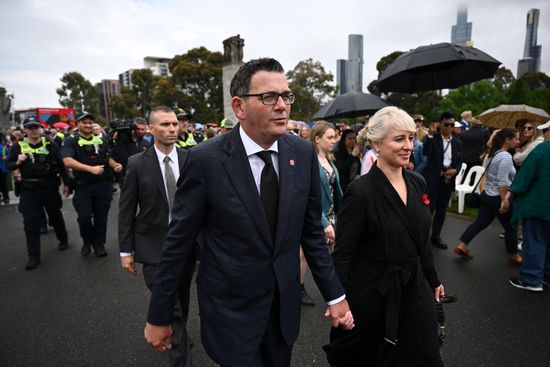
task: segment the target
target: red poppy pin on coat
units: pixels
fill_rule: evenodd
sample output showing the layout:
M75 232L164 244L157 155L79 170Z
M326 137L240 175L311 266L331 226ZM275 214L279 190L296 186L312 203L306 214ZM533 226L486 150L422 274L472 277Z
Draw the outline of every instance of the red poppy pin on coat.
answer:
M289 162L290 166L295 166L295 162L292 158Z

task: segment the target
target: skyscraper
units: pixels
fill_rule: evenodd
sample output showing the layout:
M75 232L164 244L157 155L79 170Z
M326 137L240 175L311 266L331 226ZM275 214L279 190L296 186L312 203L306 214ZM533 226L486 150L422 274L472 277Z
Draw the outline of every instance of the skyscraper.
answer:
M524 74L528 72L540 72L541 56L541 45L537 45L537 40L538 26L540 13L540 9L530 9L527 14L526 29L526 34L523 58L518 61L518 67L517 78L520 78Z
M457 24L452 26L451 39L451 43L459 44L468 46L472 46L473 42L471 38L472 32L472 22L467 22L467 6L460 6L457 13Z
M346 60L341 59L337 60L337 84L339 88L339 93L344 94L351 91L362 91L363 87L363 35L351 34L348 37L348 59Z

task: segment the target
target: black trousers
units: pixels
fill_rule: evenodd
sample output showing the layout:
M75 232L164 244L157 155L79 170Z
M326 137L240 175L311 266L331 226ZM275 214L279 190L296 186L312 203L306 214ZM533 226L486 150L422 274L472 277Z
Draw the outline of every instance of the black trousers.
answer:
M442 177L436 187L428 187L430 203L430 209L433 214L432 232L431 237L435 238L439 237L445 220L446 212L454 187L454 182L446 182Z
M24 222L24 229L27 242L27 248L29 257L35 257L40 258L40 228L43 216L43 210L45 209L50 219L50 223L54 228L57 239L61 242L67 241L67 233L63 216L61 212L62 202L57 186L50 188L43 188L32 190L23 189L20 195L19 211L22 213Z
M191 348L191 340L188 336L186 329L186 324L188 319L190 295L190 286L195 266L195 258L193 258L186 267L185 275L179 289L173 313L173 318L172 329L173 333L171 338L172 348L167 351L170 367L192 367ZM142 269L145 282L148 288L152 291L154 284L155 278L158 268L158 264L144 264Z
M77 213L78 221L80 232L84 245L92 247L97 250L97 249L105 247L108 216L112 198L112 184L106 181L93 184L77 187L73 199L73 204Z
M466 244L469 244L475 236L492 223L495 217L499 220L505 232L505 237L506 249L509 254L513 254L518 252L517 241L517 229L516 224L512 225L510 221L513 211L513 207L512 203L507 213L502 214L498 212L501 204L500 196L488 196L484 191L480 197L480 206L477 218L464 232L459 239Z

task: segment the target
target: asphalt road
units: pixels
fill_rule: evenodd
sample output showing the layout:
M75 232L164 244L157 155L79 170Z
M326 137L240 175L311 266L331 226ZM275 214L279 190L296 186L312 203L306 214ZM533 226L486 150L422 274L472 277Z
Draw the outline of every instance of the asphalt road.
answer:
M69 233L70 249L59 253L53 229L42 237L42 265L34 271L25 271L26 254L22 220L16 205L0 206L0 367L24 366L28 367L65 366L167 366L165 355L154 353L144 341L142 334L149 295L141 275L131 276L120 269L116 233L118 198L115 194L110 214L107 240L109 256L102 258L79 256L80 242L74 209L70 200L65 200L63 210ZM516 289L508 284L509 277L517 272L518 268L508 265L503 240L498 238L500 228L495 224L477 237L470 246L475 258L471 263L456 259L451 250L433 249L437 266L448 293L459 296L458 302L445 305L448 333L442 354L446 367L470 366L537 367L550 366L550 289L539 295ZM320 294L308 274L306 285L318 305L314 307L303 307L300 336L294 348L292 366L327 366L321 346L327 342L329 325L322 315L324 311ZM192 300L188 330L194 341L193 357L195 366L215 366L205 354L200 343L199 322L195 289L193 286ZM470 220L449 215L442 235L443 239L453 245Z

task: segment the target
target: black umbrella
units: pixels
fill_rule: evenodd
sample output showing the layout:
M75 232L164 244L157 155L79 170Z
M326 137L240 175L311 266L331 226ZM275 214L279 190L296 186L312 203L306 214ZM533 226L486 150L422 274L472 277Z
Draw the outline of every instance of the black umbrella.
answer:
M346 117L355 117L369 115L373 114L380 109L389 105L386 101L374 95L361 92L350 92L339 96L322 107L313 117L313 119L322 119Z
M393 92L412 93L450 88L456 88L469 83L483 79L493 77L501 62L476 48L448 43L441 43L427 46L422 46L402 55L395 60L380 74L376 83L381 92Z

